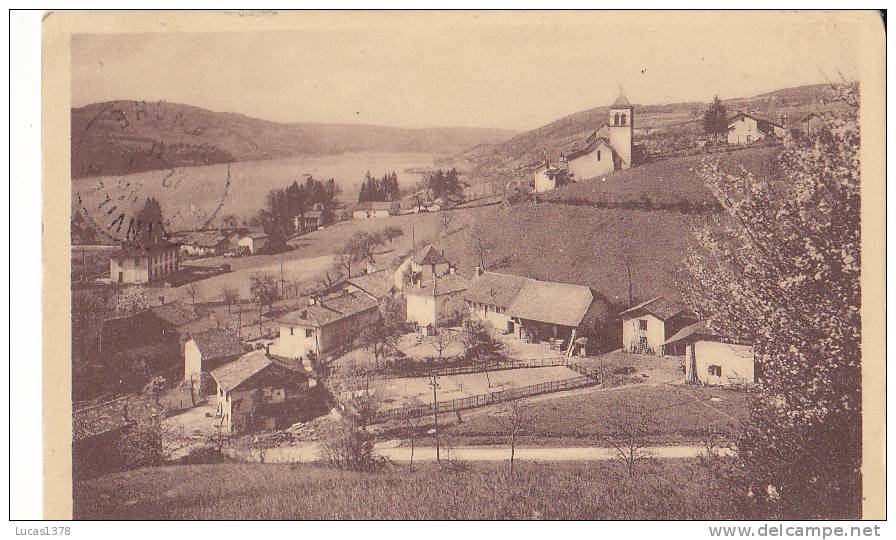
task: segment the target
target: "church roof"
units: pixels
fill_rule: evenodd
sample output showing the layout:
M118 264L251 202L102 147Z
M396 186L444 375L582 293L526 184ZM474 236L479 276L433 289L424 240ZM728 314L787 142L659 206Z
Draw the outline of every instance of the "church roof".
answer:
M612 108L632 108L632 105L623 93L620 93L612 105Z

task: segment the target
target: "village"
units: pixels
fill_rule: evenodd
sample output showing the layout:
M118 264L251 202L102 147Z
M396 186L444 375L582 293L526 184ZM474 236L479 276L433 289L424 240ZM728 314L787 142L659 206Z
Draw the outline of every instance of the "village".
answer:
M608 109L608 119L554 160L532 163L497 196L464 189L453 170L455 187L448 189L441 169L438 193L424 186L396 200L318 203L291 217L287 251L272 249L265 229L249 225L182 233L142 234L107 250L108 271L77 293L88 295L98 287L123 310L95 323L97 353L123 363L101 377L112 381L89 391L73 410L75 474L85 478L128 467L138 451L124 443L149 425L153 433L150 454L171 463L193 462L209 452L240 461L314 461L324 459L341 422L350 417L369 436L376 451L393 459L409 459L434 446L436 459L476 447L488 448L503 435L501 415L508 405L521 401L534 412L550 406L552 413L530 429L520 446L588 446L612 433L607 424L617 413L605 410L604 428L564 428L566 422L613 404L650 405L657 411L639 444L699 446L709 435L731 433L746 413L745 401L755 378L753 346L714 330L679 298L658 296L633 300L630 269L628 302L611 299L587 284L536 278L487 265L483 241L465 246L478 262L464 269L438 246L457 231L451 223L512 204L511 197L537 201L562 187L638 167L648 160L634 134L639 112L621 93ZM727 115L719 151L728 152L778 146L786 131L781 125L756 113L736 111ZM285 279L282 260L316 235L332 254L332 265L313 265L301 279ZM816 131L818 114L803 116L795 130L808 138ZM196 289L216 278L229 280L214 288ZM88 379L109 370L108 363L85 375ZM417 224L415 215L429 218L429 229Z

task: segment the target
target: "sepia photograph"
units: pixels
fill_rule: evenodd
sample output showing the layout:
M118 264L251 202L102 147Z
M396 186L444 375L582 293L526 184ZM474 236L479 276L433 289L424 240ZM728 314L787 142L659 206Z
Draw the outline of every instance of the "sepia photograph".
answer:
M61 487L53 515L79 520L851 520L884 518L884 78L885 11L558 11L120 12L48 13L43 22L44 218L54 220L44 239L44 444L53 447L50 479ZM751 535L720 524L716 536Z

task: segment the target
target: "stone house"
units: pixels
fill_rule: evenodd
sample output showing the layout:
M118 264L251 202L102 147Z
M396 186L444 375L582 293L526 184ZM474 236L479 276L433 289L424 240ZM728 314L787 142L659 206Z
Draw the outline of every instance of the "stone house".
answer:
M696 315L681 304L663 297L656 297L633 307L619 314L622 321L622 348L626 351L639 354L672 355L680 354L680 344L676 343L666 345L667 340L683 328L698 321Z

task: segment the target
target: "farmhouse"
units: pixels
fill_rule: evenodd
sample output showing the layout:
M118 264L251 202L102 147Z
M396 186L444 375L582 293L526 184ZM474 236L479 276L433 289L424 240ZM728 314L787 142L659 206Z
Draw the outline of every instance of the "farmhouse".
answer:
M308 358L308 354L324 355L338 351L351 344L365 326L380 316L378 308L379 304L378 300L363 292L359 291L352 293L346 291L330 296L311 296L304 308L287 313L278 320L280 328L280 336L271 346L271 353L287 358L300 360Z
M388 217L391 215L396 215L400 213L400 205L396 202L368 201L357 204L352 211L352 219L366 219Z
M695 384L737 386L743 387L754 384L754 356L752 347L748 345L733 343L714 332L703 322L698 322L683 328L666 341L666 346L678 347L684 345L685 367L685 377L687 382Z
M684 327L697 322L696 315L680 304L663 297L658 297L649 300L620 313L622 323L623 349L633 353L662 355L669 354L679 354L681 344L673 343L667 346L666 341Z
M766 139L767 137L780 138L785 136L785 128L779 124L752 112L736 111L728 120L728 132L727 143L733 145L740 145L751 144Z
M313 209L305 212L294 217L294 226L296 231L316 230L327 225L332 222L332 213L325 209L322 204L315 204Z
M484 272L472 282L464 296L467 307L473 315L503 332L528 341L560 340L570 353L570 345L581 335L593 333L606 318L609 311L609 303L588 287L564 283L552 282L493 272Z
M274 361L262 349L244 354L235 360L212 371L211 375L217 384L217 405L215 417L220 419L220 425L223 432L233 434L264 429L278 429L291 425L300 412L301 399L309 387L309 379L304 372L291 369Z
M178 245L156 236L153 240L145 242L132 242L124 243L110 256L110 278L113 283L126 284L157 282L179 270Z
M198 232L187 236L181 244L181 250L185 255L200 256L215 256L223 254L229 246L229 239L220 233L216 232Z
M187 340L190 333L208 330L217 326L215 319L210 316L201 316L177 301L159 306L153 307L131 315L106 319L102 324L100 347L102 354L128 366L144 365L151 373L159 373L173 368L180 363L182 356L182 344ZM123 384L133 382L122 380Z
M217 368L236 359L245 353L247 348L236 335L226 330L212 329L206 331L191 333L189 339L184 345L184 380L193 382L199 390L203 390L203 383L201 375Z
M238 246L245 248L252 254L257 254L265 250L268 242L268 235L263 232L250 232L240 236L238 240Z
M405 290L407 306L407 322L415 324L429 334L432 329L442 325L460 315L464 307L463 293L468 289L468 280L459 274L450 273L443 275L434 274L426 280L416 280L416 286L408 286Z

